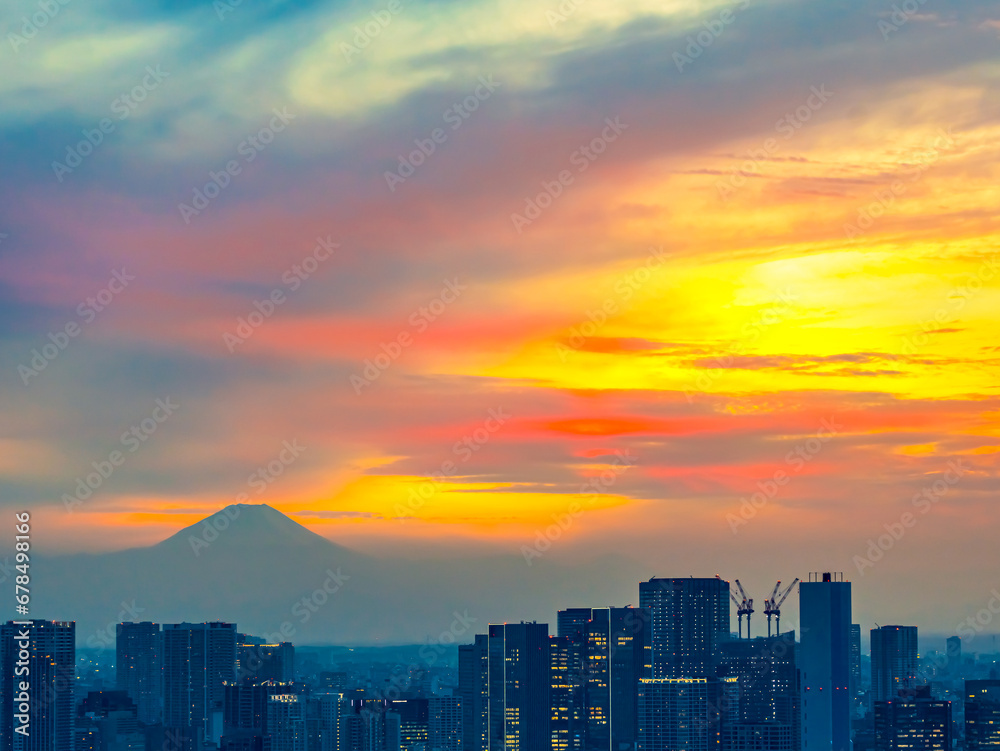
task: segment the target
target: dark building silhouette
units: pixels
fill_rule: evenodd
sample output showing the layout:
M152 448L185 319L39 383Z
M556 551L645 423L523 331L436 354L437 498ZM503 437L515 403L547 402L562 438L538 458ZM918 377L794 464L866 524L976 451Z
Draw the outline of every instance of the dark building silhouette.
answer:
M737 679L739 691L736 707L728 708L730 721L723 738L723 749L765 748L769 751L795 751L801 747L801 718L799 673L796 662L795 632L788 632L777 636L732 640L721 645L720 673Z
M917 627L890 625L870 630L871 646L872 701L883 701L897 697L900 691L911 691L917 688Z
M947 665L949 672L956 673L960 671L962 666L962 644L960 636L952 636L947 639L946 645Z
M583 651L577 642L565 636L552 636L550 640L550 702L551 708L550 731L552 751L581 751L584 747L586 722L585 717L585 685L583 659Z
M162 698L161 631L158 623L146 622L118 623L116 643L116 687L126 692L136 705L138 720L146 725L160 722Z
M427 751L462 751L462 699L454 695L428 698L428 726Z
M649 610L651 615L652 677L659 678L707 677L715 674L719 644L729 639L730 619L729 583L719 578L654 578L640 583L639 606Z
M75 730L76 740L76 751L129 751L133 749L145 747L145 735L139 724L137 706L131 697L124 690L110 691L90 692L78 707Z
M982 749L1000 749L1000 680L990 679L986 680L965 680L965 699L964 703L965 725L965 751L978 751Z
M874 706L875 742L875 751L894 751L905 749L918 749L922 751L950 751L952 747L951 702L931 699L929 687L925 686L906 692L901 697L884 701L876 701Z
M230 622L163 624L163 687L164 701L163 724L166 728L187 730L197 743L206 742L218 743L221 738L226 682L234 682L236 674L236 626Z
M842 574L810 574L810 580L799 584L801 642L796 656L801 673L802 719L803 751L850 751L850 636L852 620L851 609L851 583L842 580Z
M617 751L634 748L638 731L637 692L639 679L651 677L650 611L643 608L598 608L560 611L558 619L560 631L558 640L553 641L553 669L565 670L566 683L553 683L553 690L558 692L553 698L553 718L562 732L553 732L554 742L578 749L581 743L585 749Z
M489 625L488 662L489 750L497 751L548 751L550 747L550 662L547 624L531 623Z
M294 680L294 646L289 641L276 644L267 644L260 640L240 641L237 645L237 680L290 682Z
M459 693L462 703L462 738L463 748L467 751L485 751L489 746L489 688L488 635L475 635L473 644L459 645L458 649L459 671Z
M852 703L857 702L861 695L862 676L861 673L861 628L860 624L852 624L850 634L850 675L851 679L850 688L850 695Z
M7 622L0 627L0 660L2 671L0 678L0 719L0 751L73 751L75 718L74 695L75 673L75 622L32 620L28 622ZM21 682L27 682L30 699L27 736L16 730L25 724L15 719Z

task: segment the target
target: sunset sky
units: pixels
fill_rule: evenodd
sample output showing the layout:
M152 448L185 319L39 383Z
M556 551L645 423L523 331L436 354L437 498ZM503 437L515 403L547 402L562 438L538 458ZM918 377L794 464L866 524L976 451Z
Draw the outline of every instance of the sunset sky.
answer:
M739 575L763 588L813 570L843 571L856 585L858 608L947 630L985 605L997 581L1000 419L1000 9L992 2L776 2L455 0L380 2L107 2L15 0L0 41L0 503L10 511L32 510L36 548L43 552L101 551L154 543L233 502L267 503L324 536L358 549L461 557L482 550L518 555L561 519L550 553L568 559L608 553L634 557L658 575ZM906 527L869 567L858 566L877 538Z

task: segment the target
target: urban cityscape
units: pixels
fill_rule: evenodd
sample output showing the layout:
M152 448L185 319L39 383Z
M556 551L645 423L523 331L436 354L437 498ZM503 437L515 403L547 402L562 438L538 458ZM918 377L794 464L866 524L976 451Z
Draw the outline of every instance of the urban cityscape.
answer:
M779 581L757 609L737 579L656 576L638 584L638 607L571 607L554 613L553 623L511 622L494 624L464 640L460 613L453 643L376 652L342 647L310 647L243 633L230 622L179 623L123 622L116 625L114 651L77 650L74 621L10 621L2 625L2 751L678 751L939 750L1000 748L1000 654L968 654L959 635L949 637L946 650L920 653L916 625L883 625L864 635L852 619L852 583L839 572L816 572L786 584ZM800 631L780 631L782 610L789 617L794 602ZM750 636L752 614L765 621L767 635Z

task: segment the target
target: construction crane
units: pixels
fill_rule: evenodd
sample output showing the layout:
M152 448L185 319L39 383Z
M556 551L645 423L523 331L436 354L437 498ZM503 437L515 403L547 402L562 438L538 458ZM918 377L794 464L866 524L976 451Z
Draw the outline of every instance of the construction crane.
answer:
M771 636L771 616L774 615L776 620L776 629L775 634L780 636L780 609L794 587L800 581L796 577L793 582L783 591L779 595L779 590L781 583L780 579L777 583L771 595L765 602L765 611L768 621L768 636Z
M739 638L742 638L742 621L744 613L743 605L736 597L732 590L730 590L730 597L737 609L738 623L738 630Z
M750 639L750 626L752 613L754 612L752 598L748 598L739 580L737 579L734 581L742 598L742 603L738 605L738 616L745 614L747 618L747 638Z

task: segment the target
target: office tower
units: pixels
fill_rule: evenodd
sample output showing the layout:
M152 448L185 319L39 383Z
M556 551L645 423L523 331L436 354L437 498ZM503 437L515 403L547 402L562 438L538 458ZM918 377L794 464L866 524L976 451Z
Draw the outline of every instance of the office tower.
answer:
M393 711L386 711L384 714L384 742L383 751L401 751L402 746L401 727L401 718L399 714Z
M1000 749L1000 680L993 679L989 680L965 680L965 700L964 704L965 722L965 751L980 751L980 749Z
M73 751L75 715L74 708L75 656L75 622L33 620L4 623L0 628L0 668L0 702L2 722L0 726L0 751ZM30 707L26 717L20 710L19 701L21 682L27 682ZM17 731L27 724L27 733Z
M265 644L254 641L237 644L237 680L291 682L294 678L294 647L289 641L276 644Z
M638 731L637 690L639 679L651 677L650 612L644 608L598 608L561 611L558 616L561 632L558 637L566 640L566 646L560 641L554 641L553 670L565 671L566 683L558 683L558 702L554 703L553 719L559 723L553 734L554 742L567 748L579 746L581 730L583 747L587 749L617 751L634 748Z
M342 715L344 703L343 696L339 691L318 694L321 742L320 751L340 751L342 728Z
M241 681L237 682L226 682L223 687L223 731L228 734L243 730L259 731L262 735L267 735L267 710L269 697L274 695L299 693L291 683L283 683L272 681L256 682Z
M654 578L640 583L639 606L651 611L652 674L654 678L706 677L714 675L719 644L730 637L729 583L718 578Z
M443 696L428 698L428 730L427 747L428 751L462 751L463 747L462 742L462 699L457 696Z
M960 636L953 636L948 638L946 644L947 663L948 671L953 674L961 671L962 663L962 644Z
M884 626L871 630L871 655L872 701L883 701L896 698L903 691L913 691L917 685L917 626Z
M138 707L125 690L109 691L89 692L78 708L76 722L77 751L92 749L96 751L128 751L145 748L145 734L140 730L138 722Z
M462 701L462 743L465 751L486 751L489 747L489 728L488 635L475 635L473 644L459 645L458 650L459 672L459 695Z
M270 738L271 751L311 751L308 747L305 700L297 694L274 694L268 697L267 712L267 734Z
M551 706L550 733L552 751L583 751L585 738L585 679L583 661L583 651L579 642L565 636L552 636L550 640L550 702Z
M851 583L843 581L842 574L810 574L809 582L800 582L799 589L801 642L797 656L801 677L802 699L802 729L803 751L850 751L850 702L849 697L850 673Z
M737 703L738 684L735 678L645 678L640 680L638 692L639 729L636 747L638 751L703 751L718 748L724 729L728 725L727 707Z
M399 751L425 751L428 740L428 699L424 698L405 699L389 701L386 707L386 712L391 712L398 715L399 729Z
M951 751L952 745L951 720L951 702L931 699L929 687L924 686L908 692L901 697L884 701L875 701L875 751L895 751L899 749L918 749L922 751Z
M860 624L852 624L850 635L850 674L851 678L850 689L850 696L852 704L857 702L861 692L861 628Z
M136 705L139 721L145 724L154 724L160 721L162 696L161 635L159 624L150 622L118 623L116 643L116 687L127 692Z
M488 658L489 748L493 751L548 751L550 747L550 668L547 624L521 623L489 626Z
M721 644L720 671L723 675L737 678L739 691L736 707L730 708L730 720L723 738L723 749L765 748L769 751L797 751L800 747L801 726L799 677L796 660L796 648L794 631L776 636L734 640Z
M226 683L235 681L236 645L236 624L220 622L164 624L162 633L163 645L162 657L164 706L163 711L163 723L166 728L188 730L198 746L203 742L218 742L221 738Z

